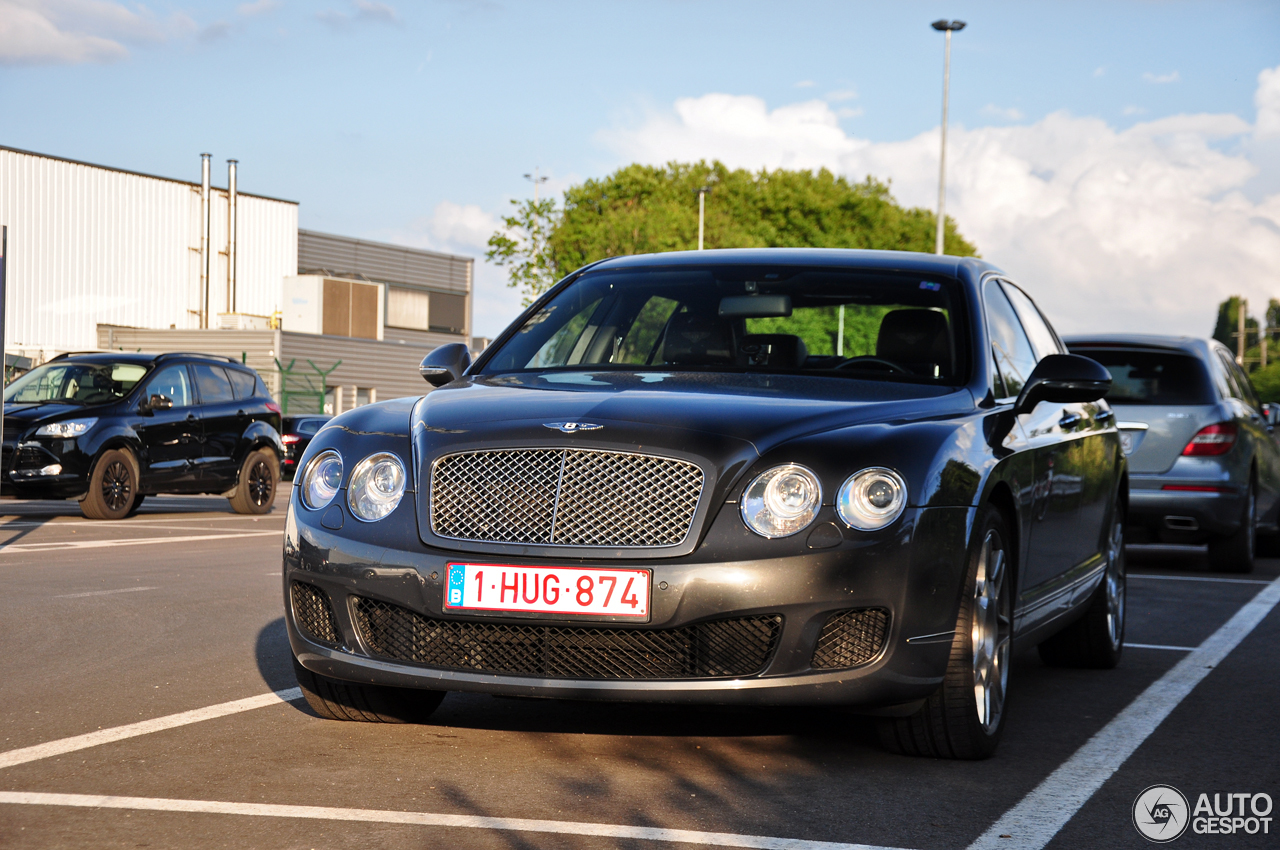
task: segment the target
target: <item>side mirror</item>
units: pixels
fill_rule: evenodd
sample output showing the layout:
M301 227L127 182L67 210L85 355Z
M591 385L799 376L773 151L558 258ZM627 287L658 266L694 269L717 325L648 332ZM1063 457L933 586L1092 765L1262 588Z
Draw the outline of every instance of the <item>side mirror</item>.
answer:
M1111 387L1111 375L1102 365L1086 357L1068 354L1055 354L1044 357L1037 365L1023 387L1014 407L1015 415L1032 411L1041 400L1053 403L1076 403L1096 401L1104 397Z
M159 410L170 410L173 406L173 402L169 397L159 394L153 394L143 403L143 412L153 412Z
M426 381L434 386L438 387L460 378L471 364L471 355L467 346L460 343L451 343L436 348L423 359L418 371Z

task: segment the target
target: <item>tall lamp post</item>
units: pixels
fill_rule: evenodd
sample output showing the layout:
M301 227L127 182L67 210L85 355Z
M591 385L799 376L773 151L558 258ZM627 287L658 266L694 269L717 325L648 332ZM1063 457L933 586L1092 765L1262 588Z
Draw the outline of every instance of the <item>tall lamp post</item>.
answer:
M698 238L697 249L700 251L704 250L704 229L705 207L705 195L710 192L710 187L706 186L702 186L697 190L699 206L698 231Z
M539 176L539 169L535 168L534 174L523 174L524 178L530 181L534 184L535 198L535 206L539 200L539 186L543 183L547 182L548 176Z
M944 252L945 209L946 144L948 113L950 53L952 32L962 30L967 24L962 21L948 21L944 19L936 21L931 24L934 29L945 33L944 81L941 138L940 171L938 197L938 209L935 242L935 253L941 256Z

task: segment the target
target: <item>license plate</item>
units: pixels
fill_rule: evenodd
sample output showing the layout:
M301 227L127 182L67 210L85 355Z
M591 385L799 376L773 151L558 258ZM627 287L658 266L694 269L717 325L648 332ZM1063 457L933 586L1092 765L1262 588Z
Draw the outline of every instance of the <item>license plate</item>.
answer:
M649 570L564 567L533 567L487 564L454 563L448 565L445 609L456 611L501 611L574 615L588 615L645 619L649 617L650 575Z

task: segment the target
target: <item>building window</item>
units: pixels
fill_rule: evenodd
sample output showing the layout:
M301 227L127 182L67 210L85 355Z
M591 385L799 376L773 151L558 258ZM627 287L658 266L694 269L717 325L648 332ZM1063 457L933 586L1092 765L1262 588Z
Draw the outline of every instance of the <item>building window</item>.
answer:
M388 288L387 325L394 327L421 330L430 330L430 295L424 291L393 286Z

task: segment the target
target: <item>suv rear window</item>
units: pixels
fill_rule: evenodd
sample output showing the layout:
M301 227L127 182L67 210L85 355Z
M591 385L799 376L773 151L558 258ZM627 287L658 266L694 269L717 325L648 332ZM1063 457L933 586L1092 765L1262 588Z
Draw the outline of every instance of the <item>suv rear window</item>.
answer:
M1209 376L1203 363L1195 357L1167 352L1082 348L1073 348L1071 352L1092 358L1107 368L1112 377L1112 386L1106 397L1107 401L1114 404L1149 405L1202 405L1215 403L1215 399Z

